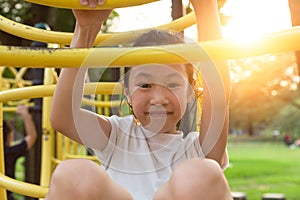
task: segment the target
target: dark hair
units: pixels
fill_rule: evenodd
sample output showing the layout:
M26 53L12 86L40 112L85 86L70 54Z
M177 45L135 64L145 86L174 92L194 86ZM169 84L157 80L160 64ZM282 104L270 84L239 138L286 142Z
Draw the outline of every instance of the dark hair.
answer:
M11 124L9 123L5 120L3 120L3 143L5 147L6 145L7 144L9 135L12 131L13 130Z
M153 46L164 45L177 44L184 43L183 35L181 33L169 30L164 30L154 29L141 35L133 42L132 46L134 47ZM186 71L190 85L193 87L195 94L197 97L201 95L201 91L199 89L202 85L196 81L199 77L199 72L195 72L193 65L188 63L189 64L185 64L186 68ZM129 78L130 72L129 74L130 68L125 68L124 83L124 87L128 89Z

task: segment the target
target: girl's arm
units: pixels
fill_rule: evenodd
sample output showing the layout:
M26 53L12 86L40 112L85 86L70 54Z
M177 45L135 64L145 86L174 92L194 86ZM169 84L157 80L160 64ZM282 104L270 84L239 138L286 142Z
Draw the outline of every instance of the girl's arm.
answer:
M93 148L101 148L106 146L107 140L103 140L103 134L108 138L110 134L111 126L108 120L104 116L100 116L92 112L82 109L81 106L84 84L87 68L82 67L80 68L70 68L62 69L54 94L51 108L50 119L52 127L66 136L80 143ZM70 47L73 48L88 48L92 47L95 39L99 31L104 20L107 18L111 11L110 10L100 11L86 11L74 10L73 12L77 20L72 41Z
M216 62L215 65L221 77L223 85L224 91L219 98L213 100L214 104L212 104L211 96L215 97L215 96L220 94L211 94L218 91L209 91L209 87L206 83L213 80L205 80L206 77L204 77L204 83L203 106L201 122L200 129L200 142L206 157L216 160L223 167L227 158L226 149L228 129L228 113L230 90L230 80L228 67L226 62ZM198 37L199 41L221 39L222 37L220 21L218 13L218 9L217 0L190 0L194 8L196 16L198 32ZM208 132L210 126L214 126L214 123L222 123L220 132ZM217 110L223 118L217 122L212 119L212 113L213 109L219 109ZM217 135L216 139L210 139L215 137Z

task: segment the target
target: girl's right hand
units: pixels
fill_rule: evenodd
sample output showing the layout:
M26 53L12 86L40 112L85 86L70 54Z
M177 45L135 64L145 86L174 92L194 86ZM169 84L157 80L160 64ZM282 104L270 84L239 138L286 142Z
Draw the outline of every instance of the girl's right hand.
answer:
M109 16L112 10L73 10L73 13L76 19L77 24L81 27L86 27L90 28L94 25L95 26L100 23L100 26ZM104 4L105 0L80 0L80 4L84 6L90 6L88 7L94 8L98 5L100 5L100 6Z
M105 1L106 0L80 0L81 5L87 6L88 4L91 8L95 8L97 4L98 5L103 5Z
M73 13L76 19L76 23L81 27L85 27L90 28L94 27L101 26L104 21L108 18L112 10L73 10Z

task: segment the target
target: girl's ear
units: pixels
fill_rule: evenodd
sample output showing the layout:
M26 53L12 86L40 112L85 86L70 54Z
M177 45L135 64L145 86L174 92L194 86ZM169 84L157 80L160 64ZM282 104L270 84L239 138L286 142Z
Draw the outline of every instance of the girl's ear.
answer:
M192 86L189 87L187 93L188 91L187 98L187 102L190 103L195 99L195 94L194 90Z
M131 100L129 92L129 89L127 87L123 87L124 89L124 94L126 98L129 105L131 105Z

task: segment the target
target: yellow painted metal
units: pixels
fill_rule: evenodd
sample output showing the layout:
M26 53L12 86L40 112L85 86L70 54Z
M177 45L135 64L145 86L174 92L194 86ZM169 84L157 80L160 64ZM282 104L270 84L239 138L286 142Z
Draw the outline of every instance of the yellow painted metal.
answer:
M52 97L48 96L43 98L42 119L42 131L43 129L42 138L42 153L41 158L42 156L41 165L41 170L40 185L43 186L49 186L51 176L52 172L52 165L51 158L53 157L54 153L54 131L51 126L50 121L50 116L49 116ZM53 76L52 71L50 68L46 68L44 72L44 85L48 85L53 84Z
M85 105L91 106L102 107L117 107L119 106L121 102L117 100L113 101L99 101L101 100L96 101L84 98L82 101L82 104Z
M26 25L13 21L2 16L0 16L0 30L11 34L16 36L30 40L43 42L48 43L53 43L63 45L69 45L74 33L60 32L45 30ZM106 46L108 45L112 46L127 43L131 41L135 38L137 33L148 30L147 28L143 30L134 31L119 33L103 33L98 35L95 42L96 45ZM152 28L163 29L168 29L177 31L181 31L194 24L196 20L194 12L192 12L185 16L175 20L169 23L159 26Z
M13 100L44 97L43 106L43 118L42 125L43 129L42 144L42 156L41 177L40 186L48 186L51 174L53 169L57 163L54 163L53 160L61 160L53 158L54 152L54 145L53 130L50 125L49 114L51 99L55 86L56 85L45 85L41 86L31 86L23 88L17 88L0 92L0 103L9 101ZM29 186L33 186L30 188L39 187L34 185L26 185L26 183L16 182L7 178L3 176L1 180L0 176L0 186L11 189L18 193L40 198L43 198L47 191L42 188L36 189L37 192L31 191L27 191ZM115 93L120 94L122 91L120 83L111 82L106 83L87 83L84 90L86 94L102 93L107 94ZM83 154L81 150L77 152L80 147L76 144L72 144L72 149L67 150L66 153L62 153L62 149L60 149L61 157L59 157L63 159L72 158L76 158L77 156L76 153ZM44 84L52 84L53 80L53 76L52 69L46 68L45 73L45 77ZM119 102L111 103L113 102L105 102L102 104L99 102L92 102L90 99L89 103L95 105L110 106L115 105ZM68 149L67 144L70 142L75 143L64 137L65 141L66 149ZM0 139L0 154L3 149L1 138ZM88 156L80 155L78 157L85 158L89 158ZM0 193L2 189L3 191L3 195L6 195L5 191L6 190L0 188ZM93 156L91 160L96 160ZM2 200L5 196L0 196ZM3 156L0 158L3 159ZM12 111L16 109L12 109ZM1 106L0 109L1 112Z
M3 78L3 83L7 83L15 85L11 87L13 87L16 88L21 86L32 85L32 82L27 80L20 80L5 78L3 76L2 80Z
M56 133L56 143L59 145L56 145L56 157L58 160L62 160L65 159L63 152L64 141L64 137L61 133L57 132Z
M157 1L159 0L120 0L106 0L104 4L100 6L101 5L97 5L95 8L91 8L88 6L83 6L81 5L79 0L61 0L57 1L49 0L25 0L32 3L34 3L48 6L60 8L74 9L91 10L99 10L110 9L127 7L136 6L153 2Z
M100 164L98 159L96 158L98 157L92 156L86 156L78 155L70 154L66 154L66 159L75 159L82 158L91 160L96 162Z
M0 106L0 175L5 173L4 155L3 134L3 105L1 101ZM2 183L0 183L0 199L6 200L7 199L6 194L6 190ZM2 85L2 76L0 76L0 88ZM0 70L0 74L2 74L3 67L1 67ZM0 89L2 89L1 87Z
M19 37L35 41L38 41L48 43L66 44L70 44L73 34L71 33L62 32L58 32L46 30L41 29L26 25L10 20L2 16L0 16L0 29L5 32L12 34ZM103 40L107 38L108 37L113 36L110 34L103 34L97 38L99 38L99 40Z
M23 88L18 88L9 90L1 91L0 92L0 103L15 100L21 99L36 98L52 96L53 93L55 88L55 85L43 85L41 86L30 86ZM100 83L87 83L84 90L84 94L95 94L99 93L104 94L121 94L122 92L122 88L120 84L119 83L111 82L102 82Z
M105 107L103 108L104 110L104 115L109 116L110 115L110 111L109 107ZM104 95L104 101L107 101L105 102L109 101L109 95Z
M115 48L74 49L56 49L38 50L14 47L10 47L0 46L0 65L15 66L29 66L36 67L40 66L55 67L79 67L83 65L91 67L108 66L133 66L148 63L160 63L164 64L175 63L195 62L209 60L222 60L261 55L263 54L276 53L300 50L300 27L288 30L265 35L254 41L247 43L231 39L224 40L208 41L200 43L193 43L151 47L143 47L135 48L131 47Z
M23 195L28 196L39 198L45 197L48 191L48 188L41 186L33 184L27 183L13 179L4 175L5 174L0 173L0 183L1 187L7 188L9 190ZM1 200L5 200L5 199L4 197L3 199L1 195Z

